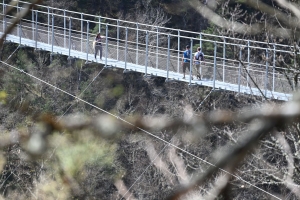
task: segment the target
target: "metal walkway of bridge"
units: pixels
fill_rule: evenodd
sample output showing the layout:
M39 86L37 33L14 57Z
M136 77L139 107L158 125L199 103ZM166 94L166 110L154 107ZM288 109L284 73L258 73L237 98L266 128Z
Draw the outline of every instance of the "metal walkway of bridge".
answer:
M38 5L35 10L31 10L31 16L23 19L5 39L9 41L34 48L51 52L51 56L58 54L66 55L69 59L78 58L84 60L88 63L95 62L123 69L127 71L133 71L143 73L147 76L149 75L163 77L167 80L182 81L192 85L201 85L219 89L260 96L264 95L269 98L284 100L292 99L293 86L289 83L288 78L292 79L292 70L287 71L280 66L279 58L283 58L286 64L290 64L294 61L290 58L293 53L294 47L275 43L269 43L221 36L187 31L149 25L75 12L61 9ZM187 71L186 79L183 79L181 63L182 54L187 43L194 48L193 54L199 45L204 51L206 60L201 66L202 79L198 80ZM0 32L1 36L16 17L11 12L20 13L27 2L19 1L18 6L10 6L2 1ZM94 58L93 40L97 32L106 37L103 42L103 60ZM8 8L13 11L7 13Z

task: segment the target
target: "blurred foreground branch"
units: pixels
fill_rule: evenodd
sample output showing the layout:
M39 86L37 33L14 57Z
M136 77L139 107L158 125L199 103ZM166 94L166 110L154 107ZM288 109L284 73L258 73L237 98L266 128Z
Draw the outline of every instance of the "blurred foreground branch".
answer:
M4 46L3 45L3 43L8 33L9 34L11 32L20 21L23 17L24 17L30 12L33 7L34 9L35 4L40 4L44 1L42 0L34 0L33 2L19 12L11 22L11 23L5 31L3 35L1 36L0 41L0 47ZM8 7L9 8L6 12L5 15L11 11L12 7L16 5L17 3L17 1L12 1Z

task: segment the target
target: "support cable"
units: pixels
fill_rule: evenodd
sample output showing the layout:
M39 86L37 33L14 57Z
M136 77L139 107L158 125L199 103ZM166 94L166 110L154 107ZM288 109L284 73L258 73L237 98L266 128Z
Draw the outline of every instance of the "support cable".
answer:
M4 62L6 63L12 56L19 49L20 45L9 56L5 61L3 61ZM2 61L1 61L2 62Z
M243 179L237 175L233 174L226 170L216 166L216 165L209 162L183 149L163 139L144 129L137 126L130 122L129 122L122 118L103 109L76 96L45 81L28 73L23 70L9 64L2 61L0 61L2 63L7 66L17 70L41 82L62 92L70 96L91 106L92 107L120 120L127 124L132 126L141 131L169 145L203 162L213 167L215 167L221 171L228 174L237 179L261 191L277 199L281 199L280 198L276 196L249 182Z
M93 79L88 85L78 96L79 98L87 89L96 79L101 73L105 68L104 66L100 71ZM68 108L58 119L58 121L64 116L75 103L73 102ZM78 101L77 99L76 104Z
M165 149L166 147L170 146L171 140L175 137L176 133L171 139L169 143L170 144L166 144L156 157L155 157L145 169L138 177L134 182L127 190L125 194L123 195L121 199L125 198L126 195L129 191L136 183L148 169L151 165L152 166L153 163Z
M194 111L195 113L198 109L199 110L200 107L209 96L212 92L214 89L212 88L208 95L207 95L199 105L195 111Z
M170 144L166 144L156 157L155 157L145 169L138 177L134 182L127 190L125 194L123 195L121 199L124 198L125 198L126 195L129 191L141 177L148 169L159 156L164 150L167 146L170 146L171 140L175 137L176 133L171 139L169 143ZM199 105L198 108L193 112L197 111L202 104L207 98L211 93L214 90L212 89L209 93Z

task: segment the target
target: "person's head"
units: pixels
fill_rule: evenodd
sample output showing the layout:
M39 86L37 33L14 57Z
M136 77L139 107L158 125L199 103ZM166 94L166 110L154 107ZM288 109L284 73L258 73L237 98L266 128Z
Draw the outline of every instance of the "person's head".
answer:
M199 47L198 46L197 51L201 51L201 48Z
M190 46L188 45L186 45L186 49L190 49Z
M99 32L96 37L100 37L101 35Z

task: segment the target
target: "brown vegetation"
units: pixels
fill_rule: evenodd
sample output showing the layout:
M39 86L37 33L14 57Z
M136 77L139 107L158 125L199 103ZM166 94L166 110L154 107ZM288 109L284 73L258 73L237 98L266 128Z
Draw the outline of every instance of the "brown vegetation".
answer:
M49 53L30 49L19 49L13 44L4 44L1 52L0 113L1 129L0 154L0 196L9 199L194 199L299 199L300 178L299 173L299 132L300 98L296 93L292 102L266 102L259 97L246 96L218 90L211 92L209 88L188 86L178 82L168 82L158 77L146 78L136 73L124 73L119 70L95 64L85 65L80 59L68 64L66 56L58 56L50 63ZM289 3L284 9L289 9L297 16L293 9L294 4ZM299 69L295 58L294 69ZM217 4L209 4L214 10ZM10 66L17 67L21 72Z

